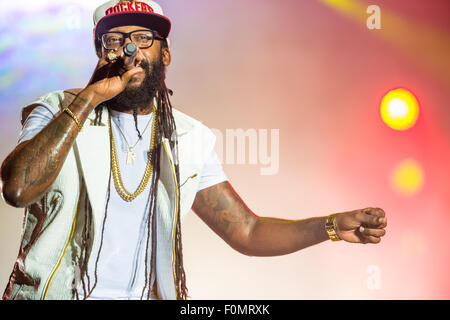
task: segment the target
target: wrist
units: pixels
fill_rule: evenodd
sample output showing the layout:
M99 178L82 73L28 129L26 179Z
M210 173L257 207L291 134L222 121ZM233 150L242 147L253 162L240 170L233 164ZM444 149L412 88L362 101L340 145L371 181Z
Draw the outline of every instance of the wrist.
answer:
M333 241L337 241L341 240L337 233L337 227L336 218L336 214L331 214L326 217L325 226L325 231L327 232L329 239Z
M70 105L63 109L63 113L65 113L72 118L80 132L87 118L92 111L99 103L97 99L96 100L95 95L90 89L86 88L77 94L75 98Z
M96 107L103 102L103 101L96 92L95 89L90 86L88 86L80 92L77 96L77 98L83 102L88 108L91 112Z

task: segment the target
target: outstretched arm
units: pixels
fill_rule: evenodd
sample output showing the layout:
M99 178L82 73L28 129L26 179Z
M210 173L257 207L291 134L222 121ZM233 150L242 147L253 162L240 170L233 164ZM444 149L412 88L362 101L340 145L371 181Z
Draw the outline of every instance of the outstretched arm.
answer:
M289 254L330 239L325 229L326 216L300 220L287 220L257 216L249 209L227 181L202 190L197 193L192 209L206 224L226 242L237 251L250 256L275 256ZM378 208L367 208L336 214L337 234L342 240L355 243L380 243L380 237L384 235L387 223L384 211Z

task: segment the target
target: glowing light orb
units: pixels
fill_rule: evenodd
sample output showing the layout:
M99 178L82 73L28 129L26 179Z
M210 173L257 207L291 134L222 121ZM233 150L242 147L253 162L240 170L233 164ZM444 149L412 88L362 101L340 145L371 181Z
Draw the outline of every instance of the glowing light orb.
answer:
M409 196L414 194L421 190L424 183L424 174L422 169L420 165L413 159L406 159L397 165L394 169L391 176L391 187L397 192L403 195Z
M399 89L392 90L386 94L381 103L381 117L386 124L393 129L398 130L406 130L414 126L418 118L419 112L419 108L417 100L412 93L404 89L399 88Z

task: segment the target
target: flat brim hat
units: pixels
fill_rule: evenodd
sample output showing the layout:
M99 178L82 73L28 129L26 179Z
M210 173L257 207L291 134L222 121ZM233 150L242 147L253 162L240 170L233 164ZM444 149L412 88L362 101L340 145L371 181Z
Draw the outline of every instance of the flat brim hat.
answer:
M141 26L156 31L158 35L164 38L168 38L171 28L171 22L164 14L162 8L155 2L150 0L130 1L123 0L117 1L112 0L105 3L96 9L94 13L94 38L97 54L101 45L100 36L111 28L129 25Z

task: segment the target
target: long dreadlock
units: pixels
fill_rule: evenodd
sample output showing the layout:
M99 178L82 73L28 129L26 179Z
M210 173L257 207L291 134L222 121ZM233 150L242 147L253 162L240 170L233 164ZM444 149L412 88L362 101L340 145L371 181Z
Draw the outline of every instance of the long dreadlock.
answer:
M177 181L180 182L178 155L178 140L176 132L176 126L172 111L173 108L169 96L173 92L167 88L165 82L165 70L163 70L161 81L157 86L155 92L155 97L157 105L157 110L153 120L156 121L155 142L152 157L152 165L154 169L151 178L151 183L150 204L147 219L147 237L145 257L145 283L142 290L141 299L145 298L150 300L151 292L155 289L149 281L156 273L156 228L157 188L160 175L160 157L162 149L162 139L166 137L169 141L174 161L175 172ZM103 222L99 251L97 254L94 273L94 282L92 288L87 268L88 264L88 241L92 224L92 210L89 199L86 194L85 206L86 214L82 235L82 241L83 251L81 258L80 265L82 286L84 293L84 299L88 298L94 290L97 283L97 267L102 248L105 223L107 218L111 184L109 180L108 189L108 193ZM176 281L175 283L177 300L185 300L188 296L188 290L186 286L186 278L183 263L180 210L177 211L177 221L175 233L175 271ZM93 125L98 126L101 124L102 108L100 105L95 111L96 116ZM137 125L137 106L133 110L136 127L140 140L141 134ZM150 234L152 239L151 248L150 269L148 265L148 251L150 244ZM168 45L166 40L161 40L161 54ZM177 208L180 208L180 197L177 197ZM177 182L178 194L180 194L180 186ZM75 291L77 300L79 293Z

